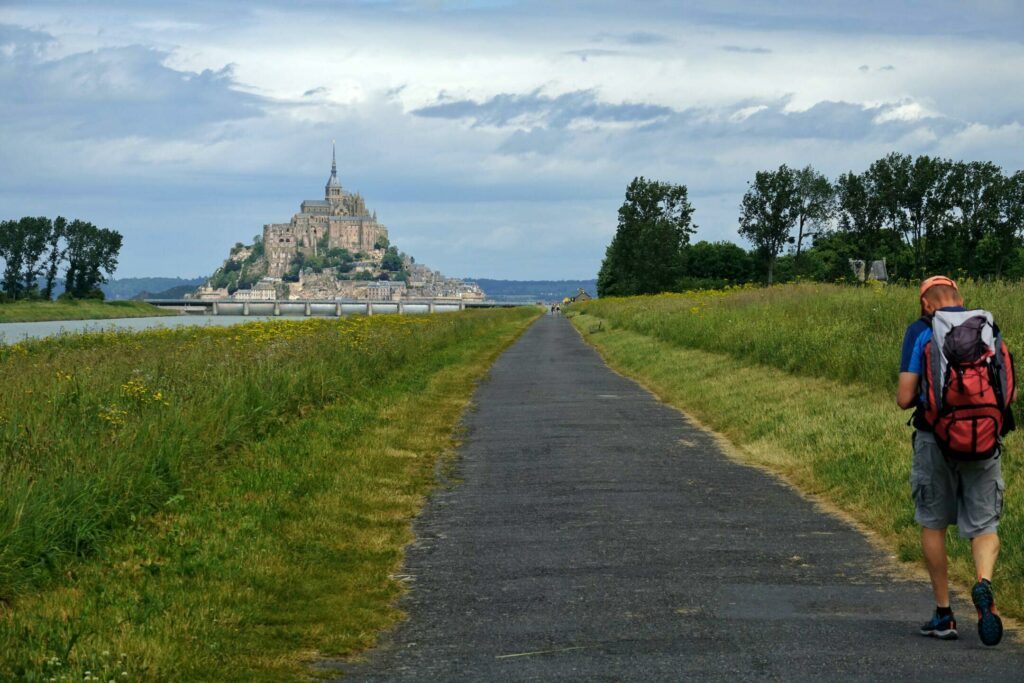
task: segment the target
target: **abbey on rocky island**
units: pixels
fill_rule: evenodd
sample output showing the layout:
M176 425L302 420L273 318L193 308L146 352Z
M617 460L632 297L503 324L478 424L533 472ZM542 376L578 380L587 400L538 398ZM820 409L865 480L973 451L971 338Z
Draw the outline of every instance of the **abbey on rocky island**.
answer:
M477 284L447 277L425 266L390 243L388 231L367 208L363 198L342 188L337 176L336 154L332 145L332 162L323 200L305 200L288 223L265 224L261 235L250 245L236 242L224 264L192 295L200 299L255 301L307 299L326 300L350 299L391 300L433 298L482 299L484 295Z
M328 248L342 248L354 253L370 253L381 244L387 244L388 229L377 221L376 212L370 215L362 197L357 193L353 194L343 189L337 177L336 155L332 144L332 162L330 176L325 187L325 198L321 200L308 199L301 203L299 212L293 215L289 223L265 224L263 230L263 243L268 264L267 276L280 277L287 272L296 253L301 252L308 256L315 256L326 235Z

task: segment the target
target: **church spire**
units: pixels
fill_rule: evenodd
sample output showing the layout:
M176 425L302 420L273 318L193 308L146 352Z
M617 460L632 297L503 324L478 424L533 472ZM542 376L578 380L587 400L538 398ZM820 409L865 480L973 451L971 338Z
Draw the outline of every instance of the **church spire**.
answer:
M337 199L342 197L342 192L341 186L337 178L336 155L336 148L335 141L332 139L332 163L330 176L325 188L325 198L329 200L333 198Z

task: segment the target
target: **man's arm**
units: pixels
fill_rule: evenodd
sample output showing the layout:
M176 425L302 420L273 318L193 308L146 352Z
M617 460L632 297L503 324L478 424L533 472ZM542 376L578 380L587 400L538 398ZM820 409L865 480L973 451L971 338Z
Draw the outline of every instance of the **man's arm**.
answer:
M919 377L918 373L910 372L899 372L898 387L896 401L898 406L903 409L907 409L915 407L917 402L918 383Z

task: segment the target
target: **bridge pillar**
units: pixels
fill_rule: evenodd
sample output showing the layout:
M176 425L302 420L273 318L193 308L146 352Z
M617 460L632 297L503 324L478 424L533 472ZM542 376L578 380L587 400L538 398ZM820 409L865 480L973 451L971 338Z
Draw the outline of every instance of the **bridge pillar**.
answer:
M336 317L341 317L342 315L342 305L340 302L336 302L335 307L335 313Z
M273 315L276 316L280 316L281 314L280 307L280 303L279 301L275 299L273 309Z
M246 302L243 302L243 310L242 312L243 316L249 316L250 314L250 305L248 301L244 301Z
M304 312L307 317L312 315L311 302L307 300L305 303L305 310Z
M404 303L400 301L399 301L397 305L399 314L404 314Z
M366 305L366 315L369 316L373 315L373 305L372 301L368 301Z
M459 301L459 309L460 311L464 311L466 307L465 305L465 301L461 298Z
M219 315L219 305L217 301L213 301L212 304L212 315L216 316Z
M435 313L435 303L431 300L428 304L428 313L432 314Z

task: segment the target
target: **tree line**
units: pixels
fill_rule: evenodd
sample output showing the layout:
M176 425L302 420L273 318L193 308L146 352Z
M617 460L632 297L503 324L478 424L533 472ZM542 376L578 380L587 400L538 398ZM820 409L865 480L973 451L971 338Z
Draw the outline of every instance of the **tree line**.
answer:
M602 265L597 290L604 295L646 293L756 281L770 282L800 278L833 281L852 277L849 260L885 260L890 279L909 280L934 272L983 278L1024 278L1024 171L1008 174L992 162L968 162L892 153L874 162L863 173L848 172L832 180L810 166L795 170L785 165L756 173L740 203L739 234L753 246L749 251L727 242L688 244L697 227L692 223L693 209L686 201L686 187L636 177L627 190L626 199L619 213L619 226ZM675 224L672 236L656 225ZM681 213L676 207L681 196L688 209ZM649 261L633 249L637 247L653 256Z
M89 222L76 219L71 221L59 216L52 220L46 217L24 217L18 220L5 220L0 223L0 261L3 265L1 298L7 300L41 298L50 300L62 268L66 296L70 298L104 298L99 285L107 281L116 268L123 236L115 230L100 228Z

